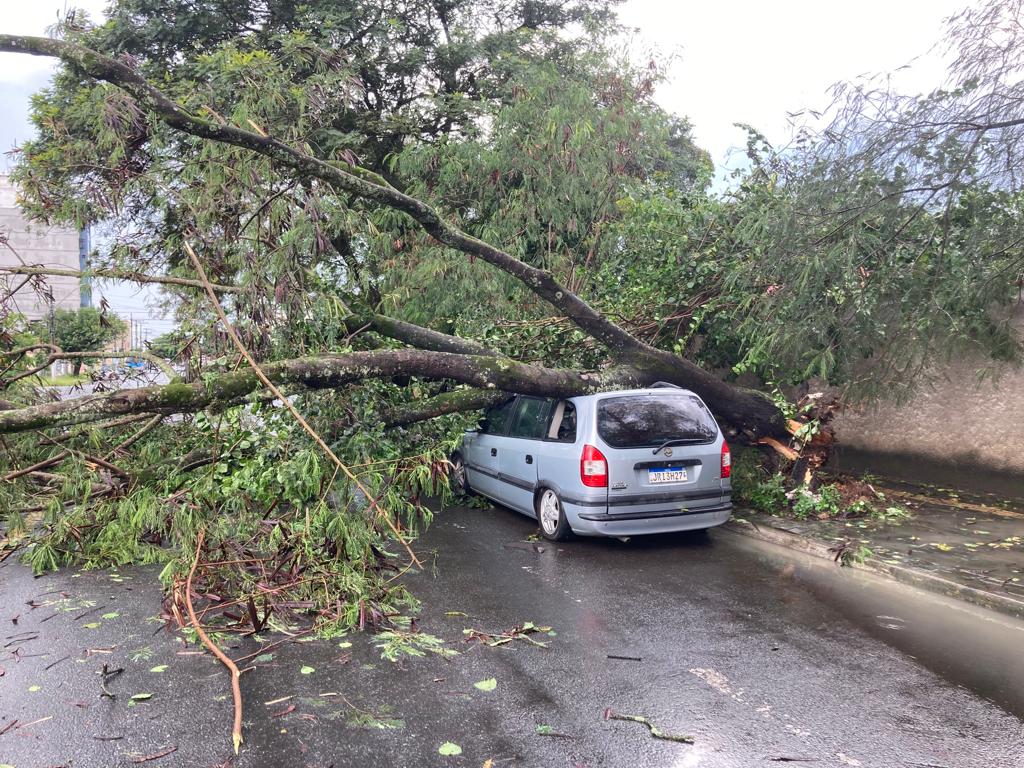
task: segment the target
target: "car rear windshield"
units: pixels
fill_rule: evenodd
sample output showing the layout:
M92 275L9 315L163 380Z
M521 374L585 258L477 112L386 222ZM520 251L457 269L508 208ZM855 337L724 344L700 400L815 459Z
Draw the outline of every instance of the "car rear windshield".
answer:
M711 414L698 399L690 395L631 395L606 398L598 402L598 433L609 446L617 448L656 447L671 439L697 443L712 442L717 434L717 427Z

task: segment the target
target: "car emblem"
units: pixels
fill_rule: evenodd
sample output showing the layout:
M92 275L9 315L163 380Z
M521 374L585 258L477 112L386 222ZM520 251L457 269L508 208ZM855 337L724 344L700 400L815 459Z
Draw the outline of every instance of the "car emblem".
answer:
M664 455L667 457L671 457L673 454L673 452L671 448L666 448L664 451Z

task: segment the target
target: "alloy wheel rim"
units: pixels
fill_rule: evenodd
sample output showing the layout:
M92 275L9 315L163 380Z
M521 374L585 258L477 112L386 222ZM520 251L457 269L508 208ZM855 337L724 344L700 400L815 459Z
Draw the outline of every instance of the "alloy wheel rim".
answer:
M546 491L542 497L541 504L541 524L544 531L550 534L556 530L559 520L559 512L557 498L554 493L550 491Z

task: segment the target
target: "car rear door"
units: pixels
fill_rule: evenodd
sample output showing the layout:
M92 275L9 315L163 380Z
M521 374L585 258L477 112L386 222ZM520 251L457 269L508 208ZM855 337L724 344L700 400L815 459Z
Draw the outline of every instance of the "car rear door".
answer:
M597 404L598 433L608 465L609 503L609 516L693 512L722 505L724 500L720 471L722 438L716 423L704 404L692 393L674 391L652 392L613 396L599 400Z
M538 476L538 461L550 419L553 400L526 396L520 396L517 410L499 456L499 482L503 485L502 494L507 505L527 515L534 514L533 498Z

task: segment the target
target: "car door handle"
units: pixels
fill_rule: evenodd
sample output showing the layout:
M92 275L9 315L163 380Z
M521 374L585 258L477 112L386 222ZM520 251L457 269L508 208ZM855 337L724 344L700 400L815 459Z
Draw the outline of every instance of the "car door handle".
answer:
M531 464L533 463L533 459L532 455L526 455L525 460L526 464Z
M497 449L495 448L491 448L490 451L490 455L493 457L497 455Z

